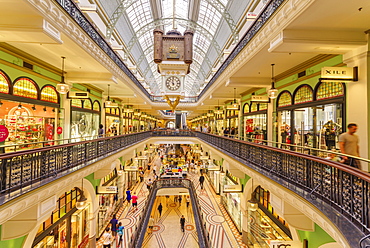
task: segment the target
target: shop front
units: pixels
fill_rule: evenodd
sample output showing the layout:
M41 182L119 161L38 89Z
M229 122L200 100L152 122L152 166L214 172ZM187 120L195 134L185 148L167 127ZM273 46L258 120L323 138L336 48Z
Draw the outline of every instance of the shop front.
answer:
M345 99L345 84L338 82L319 82L314 89L308 85L301 85L294 91L293 95L288 91L281 92L277 100L278 125L279 125L277 140L281 143L286 143L301 146L318 148L326 150L339 149L338 142L338 135L343 132L343 128L345 125L344 113ZM303 152L307 152L304 148L296 148Z
M221 198L221 202L229 214L239 232L241 232L242 228L242 219L243 217L241 209L242 186L240 183L238 178L233 176L227 171L226 174L222 173L221 175L222 185Z
M246 140L258 143L263 143L259 140L267 140L267 103L259 103L253 102L250 105L245 103L243 113L244 132L244 136Z
M127 184L127 188L129 189L133 187L137 182L139 177L139 168L137 163L133 163L135 162L131 159L125 162L124 170Z
M89 247L89 225L88 221L89 211L89 205L88 203L84 209L78 210L75 206L77 199L80 195L78 190L74 189L68 192L67 192L58 199L57 208L52 214L49 219L42 223L37 233L32 247L39 248L73 248L71 247L85 248Z
M114 214L117 212L120 205L120 202L118 198L118 174L115 168L111 173L104 177L101 181L101 185L97 187L97 193L99 200L99 206L97 232L99 237L103 233L106 227Z
M106 117L106 135L110 136L117 135L121 134L121 128L120 130L121 125L120 116L120 109L118 108L105 108L106 114L105 119Z
M72 99L71 104L71 138L74 139L79 140L80 138L95 137L98 135L98 131L100 122L100 105L98 101L94 101L94 103L92 103L91 99Z
M220 166L217 164L218 162L214 160L213 161L209 161L209 162L206 166L205 171L206 169L206 175L208 176L210 184L215 191L216 194L220 194Z
M234 129L234 135L238 136L237 135L237 134L239 123L238 119L239 117L239 110L227 110L226 113L226 117L227 127L225 128L228 128L230 132L229 133L230 137L232 135L231 132L232 129Z
M0 141L0 152L10 152L18 150L39 148L45 146L54 145L53 140L60 138L57 133L57 129L61 124L60 106L59 101L59 96L54 86L50 85L45 85L40 88L38 84L30 78L26 77L20 77L11 82L8 76L4 72L0 70L0 123L1 129L8 131L8 136Z
M253 195L257 203L257 207L252 209L250 208L248 212L248 239L251 245L259 245L264 244L268 245L275 242L292 242L292 236L289 225L287 223L283 218L276 213L270 203L270 193L266 190L259 186L254 190Z

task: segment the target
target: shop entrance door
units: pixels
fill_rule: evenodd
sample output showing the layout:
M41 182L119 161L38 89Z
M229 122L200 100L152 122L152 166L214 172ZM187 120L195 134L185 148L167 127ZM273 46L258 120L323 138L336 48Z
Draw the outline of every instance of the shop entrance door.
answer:
M315 135L314 125L313 125L316 113L312 107L305 107L307 108L294 109L294 130L292 130L293 137L293 141L292 143L298 146L307 147L315 147ZM304 153L310 153L309 149L306 149L298 147L294 150Z

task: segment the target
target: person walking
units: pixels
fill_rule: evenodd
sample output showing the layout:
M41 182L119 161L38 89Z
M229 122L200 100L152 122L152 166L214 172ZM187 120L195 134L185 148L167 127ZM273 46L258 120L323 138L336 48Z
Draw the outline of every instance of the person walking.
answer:
M178 198L179 206L181 206L182 198L182 196L180 194Z
M152 215L149 220L148 226L149 228L148 233L152 233L153 231L154 223L154 219Z
M183 214L180 219L181 231L184 232L185 228L184 230L185 223L185 219Z
M110 221L112 234L115 239L117 234L118 221L115 214L114 214L111 220Z
M112 236L110 232L110 228L108 226L105 230L104 234L102 235L103 243L103 248L111 248L112 240L113 237Z
M137 201L138 197L135 192L134 192L131 198L132 200L132 208L133 206L134 210L137 210L138 209L137 204L138 204Z
M98 134L98 138L100 138L104 137L104 129L102 124L99 125Z
M126 199L128 202L129 204L131 200L131 192L132 191L128 190L126 192Z
M139 172L140 183L141 182L143 182L144 178L144 173L141 169Z
M119 238L119 242L117 246L117 247L121 247L120 246L122 242L123 232L124 227L120 221L118 224L117 231Z
M186 206L189 207L190 202L190 198L189 194L186 198Z
M347 127L348 131L344 133L342 133L339 137L339 144L341 153L346 154L353 156L359 157L359 144L358 146L359 140L357 134L355 134L358 128L357 124L353 123L349 123ZM360 161L358 159L350 158L346 157L348 156L344 156L343 155L344 163L353 167L361 169Z
M153 183L151 179L148 179L148 181L146 183L148 191L150 191L151 187Z
M157 209L159 213L160 218L162 213L163 207L161 203L160 203Z
M199 179L200 185L202 190L203 190L203 186L204 182L205 179L203 175L201 175Z

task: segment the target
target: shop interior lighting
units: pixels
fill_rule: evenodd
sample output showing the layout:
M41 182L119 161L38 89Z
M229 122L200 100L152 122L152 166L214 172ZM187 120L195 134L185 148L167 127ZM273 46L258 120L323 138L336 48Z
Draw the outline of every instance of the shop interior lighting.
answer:
M44 107L43 110L45 113L47 111L46 107Z
M34 104L32 107L33 112L34 111L36 111L36 108Z
M17 108L19 109L22 109L22 106L20 102Z
M67 94L69 90L69 85L66 84L65 81L64 75L65 57L62 56L61 59L62 57L62 72L61 81L60 83L56 85L56 90L61 94Z
M76 208L79 210L84 209L86 207L87 203L87 199L84 195L83 186L83 178L82 180L82 185L81 189L77 188L78 189L80 193L80 197L79 198L76 202Z
M272 86L268 91L268 96L270 99L274 99L277 98L278 93L278 89L275 88L275 84L274 71L274 65L276 64L271 64L272 71L272 75L271 79L272 81Z

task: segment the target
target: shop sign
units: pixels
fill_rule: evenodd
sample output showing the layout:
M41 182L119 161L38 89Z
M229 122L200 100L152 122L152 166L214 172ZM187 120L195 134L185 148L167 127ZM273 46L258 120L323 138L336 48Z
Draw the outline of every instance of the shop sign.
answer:
M138 171L138 166L125 166L124 170L127 171Z
M0 142L2 142L6 140L9 135L9 132L6 126L2 125L0 125Z
M148 158L145 156L139 156L138 159L141 160L146 160Z
M200 160L208 160L210 158L207 156L200 156Z
M220 170L219 166L213 164L213 165L208 166L208 170L211 171L219 171Z
M321 75L322 81L327 81L326 79L344 80L353 81L357 81L354 76L355 72L354 74L355 71L353 67L323 67L321 70Z
M78 246L78 248L84 248L88 245L89 241L89 235L86 235Z
M287 248L294 247L292 246L293 242L285 241L284 242L278 241L271 241L270 244L270 248Z
M224 185L224 192L241 192L241 185L237 184L235 185Z
M97 189L97 194L114 194L118 193L118 189L117 186L98 186Z
M252 132L254 131L253 128L253 119L247 119L246 122L246 130L247 134L248 132Z
M262 96L252 95L251 100L251 101L256 102L269 102L269 99L267 95L266 96Z
M247 12L247 20L253 20L257 18L257 14L253 12Z
M63 129L61 128L63 127L57 127L57 134L60 134L58 135L62 134Z

